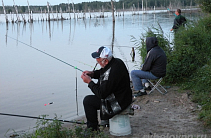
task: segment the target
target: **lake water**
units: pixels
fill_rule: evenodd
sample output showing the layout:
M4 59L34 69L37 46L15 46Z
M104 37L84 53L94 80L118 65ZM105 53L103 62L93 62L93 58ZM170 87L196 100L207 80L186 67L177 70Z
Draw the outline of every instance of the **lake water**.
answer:
M93 70L96 61L91 57L91 53L97 50L100 46L104 45L111 48L113 36L113 31L112 18L110 13L104 13L109 17L105 18L87 18L84 20L80 19L76 20L72 19L70 20L45 22L35 21L31 25L30 23L6 24L4 15L0 15L0 98L0 113L31 116L37 117L40 115L49 115L49 118L53 118L56 114L60 119L71 120L84 114L82 102L83 98L88 94L93 94L80 77L82 72L73 68L76 67L82 70ZM122 59L128 68L129 72L134 69L137 69L140 62L140 58L136 50L135 62L132 62L130 53L134 44L131 40L131 34L138 39L149 27L153 26L158 27L158 21L167 37L172 40L173 35L170 31L175 17L165 11L156 11L156 14L153 11L146 14L141 14L132 16L130 12L125 13L125 16L116 16L113 46L113 52L114 56ZM22 131L26 131L30 128L31 130L35 125L36 119L6 116L0 115L0 137L3 137L8 130L7 136L15 130L17 132ZM194 20L199 18L200 14L184 14L188 20ZM59 59L57 60L41 52L44 52ZM38 14L33 17L38 19L42 16ZM68 17L68 13L62 15ZM59 60L63 61L70 65L65 64ZM77 102L76 99L76 92L77 94Z

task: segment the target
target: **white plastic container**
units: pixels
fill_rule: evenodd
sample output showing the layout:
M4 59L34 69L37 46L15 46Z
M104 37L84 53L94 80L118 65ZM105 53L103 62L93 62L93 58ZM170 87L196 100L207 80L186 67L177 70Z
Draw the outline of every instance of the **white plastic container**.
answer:
M121 115L115 115L113 118L109 119L109 128L110 126L109 130L111 135L118 136L123 136L131 134L131 127L130 122L129 115L123 115L119 114Z

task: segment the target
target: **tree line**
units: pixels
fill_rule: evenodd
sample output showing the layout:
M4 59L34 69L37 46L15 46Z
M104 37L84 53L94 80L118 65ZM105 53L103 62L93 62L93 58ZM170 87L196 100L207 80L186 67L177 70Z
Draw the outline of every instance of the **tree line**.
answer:
M114 1L115 10L117 11L123 9L123 4L124 6L124 10L142 10L142 6L143 7L147 10L154 8L154 6L157 8L184 8L188 6L196 6L197 4L196 0L143 0L143 2L142 4L142 0L119 0L118 2ZM108 0L108 2L95 1L91 2L84 2L76 4L74 4L74 8L72 3L61 3L58 5L50 5L50 10L51 8L54 12L60 10L61 7L63 13L64 12L73 12L73 8L75 12L89 12L106 11L110 11L111 9L111 2ZM40 12L41 10L41 8L43 12L47 11L47 2L46 5L40 6L30 6L30 10L34 12ZM17 6L19 12L22 13L28 13L28 6ZM13 13L16 11L15 10L14 6L5 6L5 9L7 13ZM3 13L3 8L4 7L0 6L0 13Z

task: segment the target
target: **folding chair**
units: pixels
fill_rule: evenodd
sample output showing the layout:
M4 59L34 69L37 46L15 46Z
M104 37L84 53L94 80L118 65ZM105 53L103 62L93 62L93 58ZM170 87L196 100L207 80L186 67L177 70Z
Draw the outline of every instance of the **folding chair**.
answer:
M151 94L155 89L159 91L160 93L164 95L165 94L167 93L167 90L160 84L163 78L162 77L160 78L159 79L155 84L155 85L149 80L148 79L149 82L153 87L149 93L147 94ZM160 86L165 92L162 92L158 87Z

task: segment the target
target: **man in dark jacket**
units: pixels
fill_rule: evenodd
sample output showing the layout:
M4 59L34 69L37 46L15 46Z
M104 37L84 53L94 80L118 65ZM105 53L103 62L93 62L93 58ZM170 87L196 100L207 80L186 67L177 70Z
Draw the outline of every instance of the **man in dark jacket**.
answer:
M179 9L178 8L175 12L176 16L174 20L174 24L171 30L169 31L174 31L172 30L176 31L180 26L184 26L184 25L186 22L186 18L185 17L181 15L181 10Z
M146 44L147 54L146 58L141 70L135 70L131 71L131 77L134 88L137 92L138 93L134 95L135 97L144 95L148 95L147 94L146 90L148 86L149 88L149 84L147 80L148 79L157 79L165 76L166 74L166 70L167 58L165 53L158 45L158 41L156 37L148 37L146 40ZM144 87L143 85L144 83Z
M85 83L87 83L89 88L90 88L94 95L89 95L84 98L83 102L85 113L87 120L87 127L92 129L93 130L98 130L98 123L97 110L99 110L103 100L109 97L113 97L112 103L108 103L111 105L112 112L115 113L108 117L103 114L100 114L101 120L105 120L109 119L115 115L119 113L125 109L131 104L132 100L132 91L130 87L130 79L128 71L124 63L121 59L115 58L114 58L110 49L106 47L103 46L99 48L97 52L92 53L92 57L96 59L97 63L100 64L101 68L100 70L90 71L84 71L81 76L81 77ZM98 82L96 83L91 80L91 78L98 79Z

